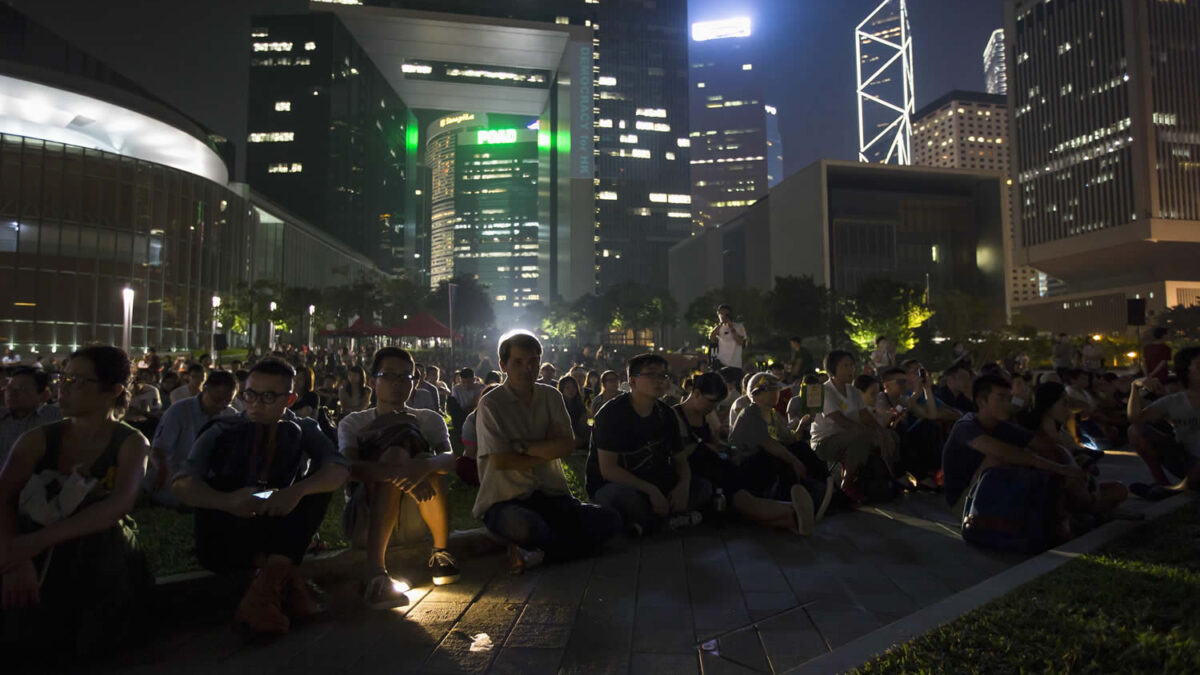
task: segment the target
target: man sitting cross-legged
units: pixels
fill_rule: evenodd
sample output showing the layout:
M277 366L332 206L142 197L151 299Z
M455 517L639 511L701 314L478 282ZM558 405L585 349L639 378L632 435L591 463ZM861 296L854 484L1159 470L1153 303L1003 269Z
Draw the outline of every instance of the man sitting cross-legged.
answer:
M587 492L597 503L613 508L621 514L626 529L638 535L660 524L670 516L672 525L698 524L701 510L712 497L712 486L705 478L693 477L681 440L678 421L667 404L659 400L666 390L668 362L658 354L641 354L628 361L627 372L632 391L612 399L597 415L587 465Z
M408 403L414 384L414 360L407 350L386 346L375 353L369 376L378 401L375 407L346 415L338 425L339 450L351 461L352 480L358 482L346 507L349 522L354 523L362 510L366 509L366 567L364 577L364 600L373 608L384 609L407 605L408 580L390 578L386 569L385 553L402 508L416 507L433 536L433 552L429 562L435 585L452 584L459 576L456 560L446 550L449 534L449 508L447 487L441 475L454 471L455 461L444 419L433 410L412 408Z
M1128 419L1131 424L1129 438L1131 444L1142 458L1155 481L1153 485L1134 484L1130 490L1139 496L1152 499L1165 498L1185 489L1200 489L1200 347L1187 347L1175 354L1174 364L1175 372L1184 389L1176 393L1168 393L1161 381L1154 377L1143 378L1133 382L1127 406ZM1161 396L1147 407L1143 401L1143 389ZM1169 483L1167 471L1181 482L1174 484ZM1169 430L1162 428L1160 423L1169 423Z
M321 611L298 575L297 567L325 515L333 492L341 487L349 476L348 464L312 419L298 418L288 408L298 397L292 390L295 371L288 363L272 358L259 361L251 370L243 395L247 410L240 415L214 418L195 441L182 471L176 476L171 488L182 504L195 509L195 542L197 558L204 567L218 573L252 572L256 574L237 610L234 620L255 632L284 633L290 628L289 615L300 618Z
M482 396L476 410L478 443L477 457L481 484L473 512L491 532L509 542L510 569L516 574L536 566L544 559L563 560L594 553L621 528L621 516L612 509L580 502L571 495L560 459L571 454L574 443L570 420L561 395L554 387L536 382L542 353L541 343L531 334L520 332L504 337L499 346L499 362L507 377L503 385Z

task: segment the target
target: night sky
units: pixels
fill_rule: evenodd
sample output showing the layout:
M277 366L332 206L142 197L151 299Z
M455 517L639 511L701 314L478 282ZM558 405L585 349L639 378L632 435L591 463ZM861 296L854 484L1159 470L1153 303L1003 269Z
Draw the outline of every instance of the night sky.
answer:
M14 0L11 4L141 84L213 130L236 141L241 161L246 137L245 98L248 79L247 41L251 14L301 12L309 3L301 0ZM852 159L857 156L853 27L877 5L879 0L688 0L692 21L748 15L754 19L754 40L761 40L768 57L764 64L779 112L784 144L785 174L793 173L821 157ZM916 104L919 108L952 89L983 90L982 53L992 30L1001 26L1003 0L910 0L910 20L914 37Z

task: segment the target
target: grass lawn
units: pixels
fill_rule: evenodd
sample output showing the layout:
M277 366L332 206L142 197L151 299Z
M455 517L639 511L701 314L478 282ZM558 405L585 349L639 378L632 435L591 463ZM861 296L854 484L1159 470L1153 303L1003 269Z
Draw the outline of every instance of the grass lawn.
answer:
M1085 555L1018 589L868 663L856 671L862 675L886 673L1200 673L1200 502L1194 502L1129 534L1099 552Z
M139 540L149 559L153 572L158 576L198 570L200 566L194 555L193 524L192 515L158 507L143 507L132 514L139 527ZM471 514L478 489L449 475L451 530L473 529L483 524ZM319 530L321 538L330 551L345 548L348 544L343 535L340 521L344 503L341 491L331 501L329 509ZM576 454L565 459L564 466L572 491L579 499L586 499L583 492L584 456Z

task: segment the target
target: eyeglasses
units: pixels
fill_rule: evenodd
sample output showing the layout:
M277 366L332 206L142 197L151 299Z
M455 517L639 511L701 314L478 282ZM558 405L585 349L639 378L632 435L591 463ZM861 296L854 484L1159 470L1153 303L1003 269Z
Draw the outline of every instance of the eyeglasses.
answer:
M384 379L387 383L407 382L413 382L415 377L413 373L411 373L377 372L374 377Z
M663 372L644 372L633 375L636 377L644 377L664 381L669 379L670 377L669 373Z
M75 387L84 383L93 382L99 382L99 378L89 377L85 377L70 375L63 375L60 380L60 384L70 387Z
M252 389L247 389L241 392L242 399L248 403L252 403L259 401L266 405L271 405L280 397L285 397L292 392L274 392L268 391L262 392L258 392Z

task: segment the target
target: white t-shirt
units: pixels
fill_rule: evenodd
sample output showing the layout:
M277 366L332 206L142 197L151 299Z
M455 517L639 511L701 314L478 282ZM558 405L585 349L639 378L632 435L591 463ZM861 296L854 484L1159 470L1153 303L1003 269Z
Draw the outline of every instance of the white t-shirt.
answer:
M189 387L185 384L173 389L170 394L169 399L171 404L177 403L184 399L194 396L190 391Z
M717 356L723 365L738 368L742 368L743 347L735 339L735 334L745 340L746 334L743 324L732 321L729 325L721 325L717 332L718 351Z
M1176 441L1194 458L1200 459L1200 412L1191 404L1186 391L1164 396L1151 404L1147 409L1160 409L1164 411L1173 428Z
M811 427L811 442L815 444L840 432L840 428L830 415L836 412L840 412L852 421L857 421L859 417L859 411L867 408L861 392L852 385L846 384L846 395L842 395L831 380L825 383L824 406L822 414L817 416Z
M406 406L403 411L415 417L422 436L429 445L432 452L439 453L450 452L451 446L447 427L443 418L436 412L424 409L416 409ZM358 448L360 432L377 419L377 408L371 408L366 410L348 414L340 420L337 430L339 451L344 455L348 449Z

